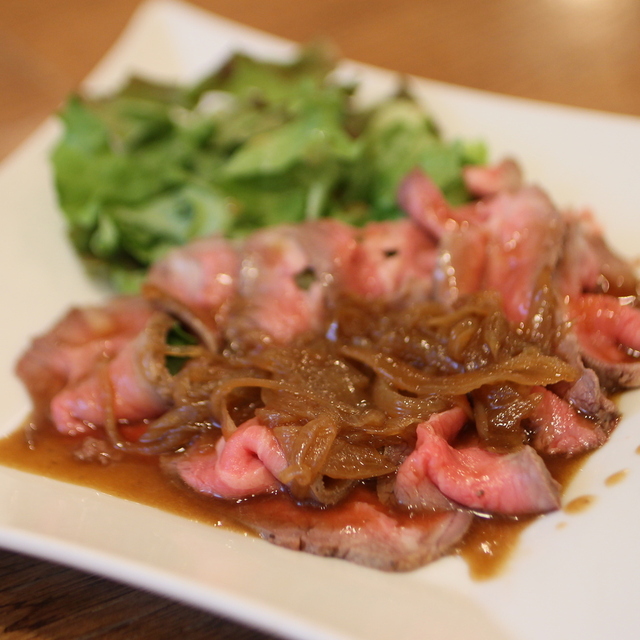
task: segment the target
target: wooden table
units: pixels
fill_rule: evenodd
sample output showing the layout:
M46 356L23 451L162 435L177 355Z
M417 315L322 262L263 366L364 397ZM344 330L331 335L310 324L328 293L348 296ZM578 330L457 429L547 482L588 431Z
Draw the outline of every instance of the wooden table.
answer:
M512 95L640 116L640 4L634 0L429 0L287 0L198 0L195 4L244 23L303 43L322 35L334 41L345 56L395 70ZM86 574L0 550L0 637L15 640L72 640L82 638L223 638L268 638L264 634L153 595ZM111 46L137 6L136 0L1 0L0 5L0 159L9 153L73 90Z

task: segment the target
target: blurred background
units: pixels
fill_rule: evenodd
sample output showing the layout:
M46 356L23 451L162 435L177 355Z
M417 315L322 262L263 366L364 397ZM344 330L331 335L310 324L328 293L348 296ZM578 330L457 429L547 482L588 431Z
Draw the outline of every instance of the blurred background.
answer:
M640 3L635 0L274 0L195 0L195 4L224 16L301 43L319 36L331 38L345 57L403 72L506 94L640 116ZM0 159L13 149L77 86L118 37L139 2L133 0L4 0L0 1Z
M318 37L330 38L345 57L402 72L500 93L640 117L640 3L636 0L268 0L194 0L193 4L245 24L303 43ZM82 638L175 638L180 634L188 640L238 638L265 640L268 636L167 600L76 571L0 550L0 637L15 640L70 640ZM137 0L0 0L0 160L18 146L78 85L113 44L138 5Z

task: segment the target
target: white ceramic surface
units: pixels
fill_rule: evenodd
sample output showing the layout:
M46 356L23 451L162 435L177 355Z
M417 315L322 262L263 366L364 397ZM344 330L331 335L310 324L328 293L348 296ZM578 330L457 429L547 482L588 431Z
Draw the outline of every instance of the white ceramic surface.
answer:
M449 640L635 639L640 628L640 559L640 457L634 452L640 443L640 396L633 392L620 401L625 417L606 446L590 458L569 489L565 501L586 493L596 497L593 507L578 515L557 512L536 522L525 533L505 573L487 582L472 582L462 559L449 557L413 573L388 575L339 561L281 550L257 539L214 528L87 489L0 467L0 545L60 562L149 589L291 638L326 640L385 640L389 638ZM640 120L523 101L416 79L414 87L449 136L485 139L496 158L511 154L521 161L528 179L544 186L560 206L591 207L602 221L611 244L630 257L640 250L640 185L637 155L640 148ZM3 231L0 235L0 297L4 302L0 340L0 435L14 429L28 408L26 395L13 375L13 364L31 336L43 330L70 305L96 301L103 295L86 278L66 240L62 220L56 209L47 157L58 132L57 122L49 121L0 167L0 196ZM292 45L170 0L144 4L121 39L86 83L91 91L111 90L133 72L167 80L195 80L237 48L277 58L291 54ZM349 63L341 72L361 78L366 100L391 89L396 80L393 74ZM624 481L610 488L603 480L622 469L629 469Z

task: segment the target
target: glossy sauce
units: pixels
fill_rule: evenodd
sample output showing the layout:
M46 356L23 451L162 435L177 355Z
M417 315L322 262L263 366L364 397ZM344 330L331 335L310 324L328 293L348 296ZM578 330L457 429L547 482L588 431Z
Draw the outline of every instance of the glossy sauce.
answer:
M530 524L536 520L538 516L526 516L519 518L495 517L483 518L478 516L474 521L462 544L458 548L456 552L465 559L469 567L470 575L476 580L486 580L494 577L506 568L510 556L516 549L520 534ZM552 476L563 488L567 486L585 461L588 454L577 456L571 459L559 458L548 458L545 462Z
M515 551L520 534L531 522L535 520L535 516L521 518L491 517L476 517L462 543L455 552L467 561L471 577L476 580L485 580L494 577L504 570L511 555Z
M573 514L581 513L591 506L596 500L595 496L587 494L576 497L565 505L564 510L566 513Z
M625 479L629 471L628 469L624 469L612 474L605 479L605 486L613 486L618 484Z
M239 504L198 494L170 478L162 470L156 456L123 455L121 460L105 464L78 461L73 454L78 445L77 439L60 435L49 427L36 432L36 447L29 448L23 431L19 430L0 441L0 464L28 472L95 489L114 496L133 501L214 526L222 526L241 532L254 534L236 519ZM495 577L504 569L512 552L516 549L519 535L536 517L513 518L499 517L476 517L465 539L454 551L467 562L472 579L483 580ZM549 462L549 467L553 475L564 487L579 469L585 457L580 457L574 460Z
M29 449L23 431L19 430L0 441L0 464L51 478L96 489L111 495L151 506L168 512L211 525L230 527L235 530L246 531L233 517L233 504L198 494L171 480L161 469L157 457L126 455L119 461L106 464L78 461L73 454L78 445L78 440L57 434L51 428L37 432L37 445Z

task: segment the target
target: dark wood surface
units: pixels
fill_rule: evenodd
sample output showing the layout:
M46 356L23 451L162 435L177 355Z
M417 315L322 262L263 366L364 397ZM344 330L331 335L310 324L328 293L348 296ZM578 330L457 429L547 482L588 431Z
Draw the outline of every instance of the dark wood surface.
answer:
M155 640L231 640L268 640L273 637L169 600L104 579L51 563L0 550L0 637L13 640L32 639L61 640L129 640L148 638Z
M502 93L577 106L640 116L640 3L635 0L298 0L198 0L195 4L232 19L302 43L322 35L334 41L344 56L390 69ZM269 636L157 596L81 572L0 550L0 638L15 640L49 640L158 638L212 639L233 638L259 640ZM111 46L138 5L134 0L1 0L0 5L0 159L8 154L74 89Z

